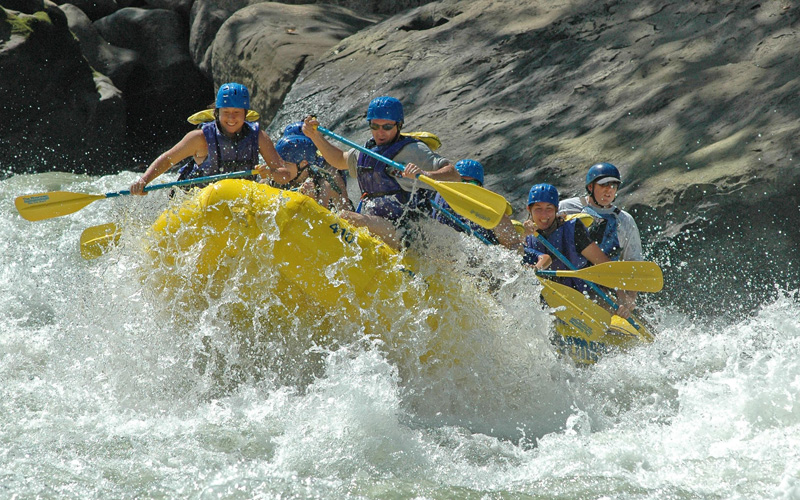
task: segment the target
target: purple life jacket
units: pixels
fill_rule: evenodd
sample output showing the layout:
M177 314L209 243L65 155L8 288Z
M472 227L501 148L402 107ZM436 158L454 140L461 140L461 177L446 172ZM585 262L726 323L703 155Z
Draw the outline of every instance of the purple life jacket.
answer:
M364 213L379 216L394 221L398 221L409 208L415 208L408 203L412 200L411 193L402 189L396 178L401 172L386 163L364 153L360 151L357 162L357 177L359 186L363 194L362 205ZM377 146L373 138L366 142L365 147L389 159L393 159L406 145L419 141L413 137L401 136L402 137L393 143Z
M188 179L244 170L249 170L258 164L259 153L258 140L260 128L258 122L245 122L241 130L233 139L220 132L216 121L204 123L201 128L208 145L208 156L200 165L190 162L179 169L180 179Z
M546 238L549 242L571 262L575 269L583 269L588 263L587 259L577 251L575 243L575 223L581 223L579 219L572 219L561 225ZM526 251L523 262L530 264L535 264L538 254L547 253L552 259L551 270L569 270L570 268L551 252L533 235L527 235L525 241L525 249L533 249L533 253ZM556 280L581 292L588 291L590 287L583 280L575 278L560 278L556 278Z

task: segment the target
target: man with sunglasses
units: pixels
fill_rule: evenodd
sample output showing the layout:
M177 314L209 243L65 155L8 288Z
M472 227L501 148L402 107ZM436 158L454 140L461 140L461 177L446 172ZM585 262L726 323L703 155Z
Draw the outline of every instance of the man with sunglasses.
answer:
M593 165L588 171L585 180L585 188L588 194L584 197L575 197L564 200L559 204L558 211L563 214L588 213L594 220L589 227L589 236L611 260L638 261L643 260L640 234L637 224L631 215L613 204L621 183L621 176L618 169L612 164L604 162ZM635 307L636 292L618 291L620 306L619 316L628 317Z
M500 244L511 250L522 253L523 249L522 241L511 220L508 216L504 215L499 224L493 229L487 229L453 212L450 206L440 193L436 193L432 200L433 209L432 214L434 219L460 232L469 232L488 244L495 245ZM461 177L462 182L475 184L483 187L484 177L484 166L476 160L470 159L462 159L455 163L455 168Z
M412 137L400 135L404 120L403 106L396 98L388 96L374 98L369 104L366 117L372 136L364 146L381 155L405 165L404 171L400 172L385 163L354 149L343 151L327 141L317 129L319 123L315 117L307 117L302 128L304 134L312 140L328 163L339 170L346 170L357 178L362 197L356 212L343 212L341 216L356 226L367 227L391 246L398 249L406 239L406 234L410 223L414 221L424 212L429 213L427 201L432 189L425 184L416 182L416 176L423 174L437 181L460 182L460 176L448 159L433 153L427 145Z

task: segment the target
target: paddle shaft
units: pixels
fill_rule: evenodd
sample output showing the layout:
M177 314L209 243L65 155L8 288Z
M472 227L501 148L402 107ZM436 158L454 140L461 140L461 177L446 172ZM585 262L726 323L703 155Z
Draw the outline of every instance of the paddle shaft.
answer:
M214 182L225 179L242 177L250 175L258 175L258 170L245 170L243 171L239 171L196 178L192 179L186 179L178 181L160 184L148 185L142 190L146 192L173 187L209 182ZM121 191L106 193L104 196L108 198L132 194L129 190L123 190Z
M573 271L578 271L577 267L568 259L551 243L542 235L539 232L533 233L537 239L560 260ZM613 300L596 285L589 281L584 280L592 289L596 293L602 298L616 311L619 307ZM633 318L629 317L627 321L638 330L640 329L639 325L635 322Z
M430 202L432 206L438 210L456 224L468 234L476 237L480 240L487 245L494 245L482 235L474 231L465 223L452 213L431 198Z
M54 218L77 212L91 203L100 199L112 198L131 194L130 190L125 190L99 195L58 191L40 193L20 196L15 199L15 206L22 217L27 220L36 221ZM144 187L144 191L149 191L171 187L209 182L230 178L257 174L256 169L184 180Z
M492 229L498 225L505 213L509 203L500 195L477 185L467 183L439 181L423 174L417 174L415 177L435 190L447 201L453 211L487 229ZM404 172L405 166L363 146L338 135L323 127L318 126L316 130L384 163L389 167Z
M317 129L324 134L336 139L336 140L356 149L361 152L389 165L389 166L402 172L405 170L405 166L391 159L385 157L363 146L341 136L319 125Z

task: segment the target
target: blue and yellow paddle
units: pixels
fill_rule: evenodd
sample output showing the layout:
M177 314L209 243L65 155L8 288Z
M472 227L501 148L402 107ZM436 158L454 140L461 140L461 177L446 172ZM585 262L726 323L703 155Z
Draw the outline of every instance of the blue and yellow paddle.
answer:
M560 260L573 271L578 271L577 267L568 259L551 243L537 231L533 234L538 240ZM584 280L592 289L596 293L613 308L615 312L620 306L615 302L595 284L592 281ZM641 328L631 316L627 320L638 332Z
M19 196L15 200L15 205L18 211L23 218L30 221L38 221L58 217L76 212L96 200L116 197L131 194L129 190L125 190L98 195L61 191L56 191ZM189 185L259 174L257 170L246 170L167 183L145 186L144 191L150 191L172 187Z
M491 229L497 226L507 211L508 203L503 196L471 183L437 181L425 175L417 175L418 179L431 187L441 194L455 212L485 228ZM399 171L404 171L404 165L387 158L367 148L345 138L319 125L318 130L328 136L378 160Z
M539 270L535 273L540 276L555 277L576 278L595 283L610 288L641 292L659 292L663 287L663 275L661 269L656 263L648 261L612 261L590 266L582 269L572 270Z

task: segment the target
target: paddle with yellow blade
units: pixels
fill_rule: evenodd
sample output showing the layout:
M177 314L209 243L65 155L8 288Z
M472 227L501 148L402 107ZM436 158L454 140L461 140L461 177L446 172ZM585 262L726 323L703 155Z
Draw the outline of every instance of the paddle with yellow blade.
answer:
M552 276L570 278L576 278L595 283L610 288L642 292L659 292L663 287L663 275L659 266L653 262L645 261L613 261L595 265L582 269L569 271L565 270L539 270L535 273L540 276Z
M546 279L538 278L543 287L541 294L547 303L553 310L553 315L568 324L588 338L600 338L606 334L612 315L605 309L587 298L580 292L570 287Z
M102 194L91 194L57 191L18 196L15 200L15 205L18 211L23 218L30 221L38 221L75 213L96 200L132 194L128 190ZM246 170L167 183L145 186L144 192L173 187L209 182L213 182L224 179L249 176L258 174L258 170Z
M82 232L80 239L80 248L81 256L86 260L91 260L101 256L118 243L121 233L120 229L114 222L90 227Z
M485 228L490 229L494 228L506 213L509 206L505 198L498 194L471 183L437 181L424 175L419 175L418 178L441 194L455 212ZM318 130L324 134L379 160L400 171L404 171L404 165L387 158L367 148L338 135L331 131L319 126Z
M576 266L568 259L551 243L543 236L539 232L533 233L537 239L560 260L573 271L577 271ZM620 307L613 300L596 285L591 281L585 281L592 289L599 296L611 306L616 311ZM626 321L638 331L642 331L642 329L631 316Z
M577 332L587 340L604 344L621 346L627 344L632 336L644 341L653 341L653 335L644 328L638 330L633 328L629 323L595 303L573 288L546 279L538 278L543 286L542 295L548 304L553 310L553 315L570 326L570 330Z

